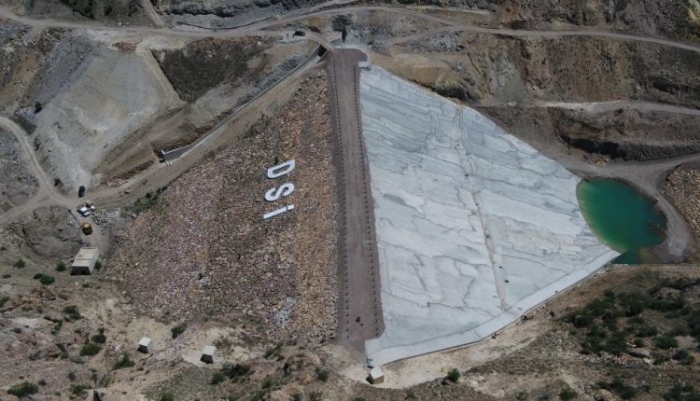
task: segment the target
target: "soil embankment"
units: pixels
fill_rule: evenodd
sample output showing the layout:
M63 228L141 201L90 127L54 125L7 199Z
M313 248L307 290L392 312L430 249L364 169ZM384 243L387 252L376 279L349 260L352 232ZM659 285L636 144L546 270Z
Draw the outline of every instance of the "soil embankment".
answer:
M262 341L292 339L313 344L329 340L335 336L337 232L335 221L336 207L335 183L331 157L331 120L327 102L325 74L316 73L305 81L287 104L272 116L262 117L236 144L188 171L154 199L135 205L146 210L135 220L118 253L113 274L126 282L131 297L152 315L193 321L207 315L226 322L242 322L249 336ZM294 158L297 166L290 175L272 180L265 178L267 168ZM266 191L292 182L296 188L292 194L275 202L265 202ZM269 220L263 220L263 214L293 203L294 210Z

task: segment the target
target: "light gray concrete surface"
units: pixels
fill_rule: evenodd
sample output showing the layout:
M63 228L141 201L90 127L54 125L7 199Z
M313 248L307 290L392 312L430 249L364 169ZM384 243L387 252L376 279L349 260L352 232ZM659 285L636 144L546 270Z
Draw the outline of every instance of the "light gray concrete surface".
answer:
M584 279L618 255L599 241L588 227L580 211L576 196L578 178L525 143L504 132L486 117L471 109L460 106L373 66L371 71L361 71L362 128L368 152L372 196L374 200L381 280L381 298L386 329L380 337L366 342L367 360L376 365L475 342L516 321L520 316L550 297Z

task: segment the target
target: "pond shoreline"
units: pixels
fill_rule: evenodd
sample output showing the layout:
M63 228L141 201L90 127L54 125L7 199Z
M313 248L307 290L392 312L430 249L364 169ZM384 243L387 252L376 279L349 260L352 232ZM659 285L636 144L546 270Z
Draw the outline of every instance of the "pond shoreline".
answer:
M635 187L639 192L656 201L657 206L663 213L667 220L667 235L665 241L653 247L653 252L666 263L681 263L694 256L697 251L696 241L685 220L669 200L661 193L661 186L668 173L680 165L698 160L699 155L691 155L672 159L648 162L637 162L617 163L609 165L598 165L570 159L558 159L559 163L582 179L609 178L621 180Z

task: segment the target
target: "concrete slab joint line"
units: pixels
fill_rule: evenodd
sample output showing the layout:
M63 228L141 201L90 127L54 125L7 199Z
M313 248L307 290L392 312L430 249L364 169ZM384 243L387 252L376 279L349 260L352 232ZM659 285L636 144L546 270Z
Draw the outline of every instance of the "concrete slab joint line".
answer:
M366 196L374 225L373 237L381 257L371 258L379 272L377 314L386 326L380 336L365 343L366 358L375 366L406 358L473 343L518 320L524 313L589 276L619 254L599 242L588 226L580 211L575 192L580 179L527 144L504 132L486 117L472 109L455 104L433 93L398 78L374 65L369 71L362 70L359 78L363 145L369 167L365 181L371 194ZM350 297L356 296L355 288L350 287Z
M379 286L375 269L379 268L376 262L376 242L374 232L373 204L371 200L367 160L361 130L359 103L359 70L356 63L367 58L361 51L349 49L337 49L329 53L328 64L334 111L333 115L337 141L334 161L339 179L339 200L340 206L339 223L341 227L342 261L339 266L342 283L339 283L339 314L343 313L347 319L339 319L338 331L343 334L344 343L354 350L363 352L365 341L376 336L383 331L383 320L376 317L381 315L381 300L379 296Z

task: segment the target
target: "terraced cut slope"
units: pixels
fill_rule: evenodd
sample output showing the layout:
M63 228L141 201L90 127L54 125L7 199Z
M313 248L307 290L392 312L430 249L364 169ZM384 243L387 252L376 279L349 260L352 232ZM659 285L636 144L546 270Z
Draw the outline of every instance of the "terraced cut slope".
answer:
M545 157L529 145L504 132L486 117L469 108L462 107L400 79L377 67L361 74L362 127L368 153L381 276L381 298L386 329L380 338L366 341L366 353L371 363L376 365L474 342L486 337L515 321L530 309L587 277L618 255L598 240L586 224L576 199L576 187L580 180L554 161Z

